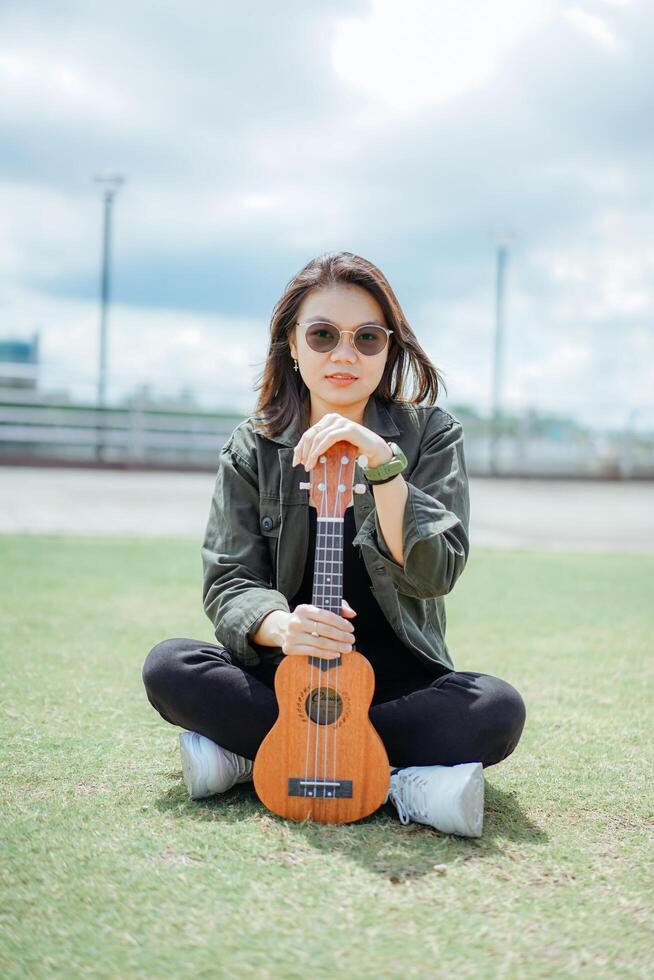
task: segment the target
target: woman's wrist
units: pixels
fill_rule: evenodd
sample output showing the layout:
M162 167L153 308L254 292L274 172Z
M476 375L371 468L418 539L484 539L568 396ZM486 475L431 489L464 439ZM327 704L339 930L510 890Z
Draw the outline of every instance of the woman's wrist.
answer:
M380 447L379 452L368 457L367 468L375 468L392 459L393 455L393 451L387 442L385 440Z
M280 609L272 609L264 618L261 623L257 632L253 638L253 642L263 646L282 647L286 636L286 628L291 617L291 613L285 611Z

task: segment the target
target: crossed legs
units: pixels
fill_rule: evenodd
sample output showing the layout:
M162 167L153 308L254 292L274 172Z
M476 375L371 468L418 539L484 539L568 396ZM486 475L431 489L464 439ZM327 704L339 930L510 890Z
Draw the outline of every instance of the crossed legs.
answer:
M385 692L382 700L373 699L369 717L384 743L392 767L440 765L452 766L465 762L482 762L484 768L498 763L514 751L524 727L526 711L522 695L509 683L492 675L466 671L451 671L431 681L419 681L415 689ZM279 716L273 687L275 668L270 662L243 669L225 647L187 638L175 638L159 642L147 655L142 674L148 700L165 720L184 729L200 733L228 750L253 760L260 743Z

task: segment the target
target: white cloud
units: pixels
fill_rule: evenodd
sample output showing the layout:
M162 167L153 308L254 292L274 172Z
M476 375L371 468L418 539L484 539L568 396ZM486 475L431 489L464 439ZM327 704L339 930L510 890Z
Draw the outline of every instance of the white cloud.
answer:
M580 32L584 36L590 39L604 50L614 54L623 52L624 47L621 41L602 17L574 5L565 11L565 15L569 20Z
M208 408L233 408L246 412L253 408L255 397L253 384L261 369L268 341L268 324L247 318L211 316L176 310L150 310L117 303L111 306L108 321L108 393L110 401L120 400L142 385L149 385L153 392L163 395L188 387L192 389L199 403ZM39 329L41 336L39 381L43 391L68 389L74 397L93 401L97 393L99 337L99 312L97 303L56 299L36 293L13 290L4 295L0 308L2 324L12 324L12 335L28 337Z
M606 211L593 218L573 242L559 241L547 248L516 246L509 256L506 285L501 384L503 407L516 411L535 408L573 414L590 425L622 424L631 412L654 403L654 252L650 238L651 215L647 212L634 214ZM489 412L491 401L494 337L494 294L490 284L482 290L474 286L472 295L434 299L420 306L412 322L419 338L434 362L444 370L451 403L469 402Z
M100 196L91 212L83 198L44 183L11 181L5 180L0 186L0 211L3 217L0 227L0 257L6 282L19 281L33 276L54 279L86 265L93 241L93 252L97 254L100 219Z
M537 248L532 251L530 261L533 267L541 269L541 274L550 278L559 293L553 308L554 315L561 322L577 320L612 323L616 330L635 316L647 316L651 321L654 308L654 246L651 239L651 227L654 216L651 211L621 212L606 210L595 216L574 242L561 242L554 248Z
M381 102L387 110L402 114L414 112L449 100L484 83L498 71L507 52L523 38L543 25L554 12L556 4L547 0L502 0L492 3L482 0L405 0L400 4L392 0L372 0L369 11L365 15L341 18L337 23L332 50L333 65L337 75L358 91Z
M118 125L128 114L129 101L127 95L115 81L110 82L98 76L96 68L91 64L85 64L81 54L72 57L56 47L49 49L40 41L32 39L28 45L0 47L0 85L3 91L2 115L5 120L12 119L19 121L27 114L32 122L38 119L51 123L57 119L75 120L86 125Z

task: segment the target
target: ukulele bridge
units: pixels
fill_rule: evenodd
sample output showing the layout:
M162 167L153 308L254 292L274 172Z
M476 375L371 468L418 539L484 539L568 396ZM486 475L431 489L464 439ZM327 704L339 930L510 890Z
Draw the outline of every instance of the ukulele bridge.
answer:
M337 780L288 778L288 796L320 798L352 798L352 780Z
M328 671L332 668L340 666L342 662L342 656L340 653L337 658L330 659L313 656L308 656L308 662L311 667L315 666L324 671Z

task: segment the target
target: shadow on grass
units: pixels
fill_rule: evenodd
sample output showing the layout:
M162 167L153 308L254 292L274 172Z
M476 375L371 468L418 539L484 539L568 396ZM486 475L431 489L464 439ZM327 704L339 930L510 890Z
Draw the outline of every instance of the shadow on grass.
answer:
M285 820L272 813L260 803L252 784L237 785L227 793L197 801L191 801L177 771L167 776L176 783L156 800L156 808L185 820L227 823L259 822L262 833L278 830L278 847L271 852L271 859L285 865L294 840L308 846L311 850L331 855L336 853L393 883L399 883L437 872L445 873L448 864L503 855L503 843L542 844L549 839L546 832L528 819L517 801L515 792L505 792L494 787L486 780L484 830L480 840L444 834L418 823L400 824L394 807L388 803L368 817L354 824L332 825Z

